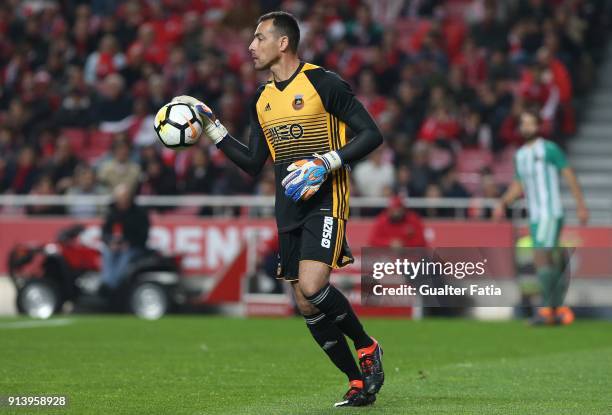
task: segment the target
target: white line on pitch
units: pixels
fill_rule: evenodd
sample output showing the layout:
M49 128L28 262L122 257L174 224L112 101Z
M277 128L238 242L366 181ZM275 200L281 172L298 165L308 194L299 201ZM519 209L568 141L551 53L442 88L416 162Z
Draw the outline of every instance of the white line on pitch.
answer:
M0 329L24 329L29 328L52 327L65 326L74 323L74 319L54 319L50 320L31 320L10 322L6 322L0 323Z

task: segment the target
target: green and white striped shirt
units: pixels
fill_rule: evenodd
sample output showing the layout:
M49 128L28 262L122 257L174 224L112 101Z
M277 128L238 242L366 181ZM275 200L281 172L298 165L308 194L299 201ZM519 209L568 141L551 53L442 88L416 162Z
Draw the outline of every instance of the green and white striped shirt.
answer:
M536 223L546 219L563 217L563 210L561 202L559 172L568 165L565 155L558 145L548 140L538 138L533 142L522 146L516 153L514 157L515 171L515 178L521 182L527 200L530 222Z

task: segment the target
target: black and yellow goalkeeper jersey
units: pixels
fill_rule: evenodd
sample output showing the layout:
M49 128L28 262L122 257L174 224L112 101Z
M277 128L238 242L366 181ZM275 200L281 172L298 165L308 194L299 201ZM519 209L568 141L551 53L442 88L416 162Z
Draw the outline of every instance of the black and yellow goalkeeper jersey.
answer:
M373 120L355 97L348 84L335 74L315 65L302 62L297 70L288 80L281 82L269 81L258 89L251 107L251 130L249 146L245 146L231 137L225 137L217 146L235 163L249 173L255 176L260 170L270 154L274 163L276 186L275 212L279 232L288 231L301 225L311 215L326 215L348 220L349 208L349 191L348 164L363 157L380 144L382 138ZM330 173L318 192L308 200L295 203L285 195L281 182L288 173L287 168L292 162L313 157L313 152L322 154L336 149L345 167ZM354 139L347 143L347 124L356 135Z

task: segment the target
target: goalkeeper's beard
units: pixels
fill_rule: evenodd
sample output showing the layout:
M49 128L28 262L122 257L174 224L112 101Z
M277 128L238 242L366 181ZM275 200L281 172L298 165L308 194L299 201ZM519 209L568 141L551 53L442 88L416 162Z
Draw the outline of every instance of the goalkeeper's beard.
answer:
M258 71L264 71L271 70L271 67L275 64L279 62L280 62L280 55L264 64L260 64L259 67L256 63L253 68ZM258 60L258 62L262 62L260 61Z

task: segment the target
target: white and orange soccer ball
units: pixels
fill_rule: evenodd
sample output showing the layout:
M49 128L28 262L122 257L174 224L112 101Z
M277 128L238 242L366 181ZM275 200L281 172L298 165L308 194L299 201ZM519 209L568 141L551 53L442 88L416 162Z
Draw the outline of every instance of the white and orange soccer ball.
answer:
M189 147L198 142L201 135L203 126L193 107L185 103L171 102L159 109L155 117L154 124L154 129L163 145L169 148L176 149Z

